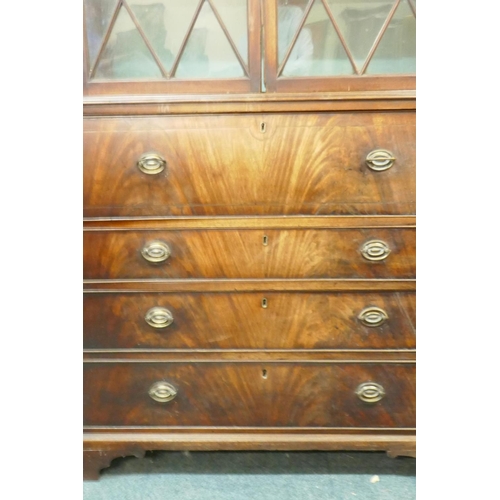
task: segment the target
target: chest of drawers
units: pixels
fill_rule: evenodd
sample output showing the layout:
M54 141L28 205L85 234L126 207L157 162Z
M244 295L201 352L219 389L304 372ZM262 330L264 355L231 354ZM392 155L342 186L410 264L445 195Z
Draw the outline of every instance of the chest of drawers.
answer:
M414 75L363 75L372 64L357 65L348 29L361 29L348 16L367 10L357 2L345 0L340 13L332 2L314 0L301 2L197 1L171 70L166 68L168 36L160 51L152 33L159 33L157 12L177 13L172 2L87 1L84 118L84 477L94 480L113 458L153 450L320 449L386 450L390 455L415 455L415 122ZM286 58L301 66L295 46L307 48L310 35L312 68L319 67L321 30L316 23L345 35L341 40L356 71L355 75L286 75ZM366 58L378 63L376 46L390 52L389 34L409 52L407 32L398 32L401 22L415 21L413 1L391 1L380 26L375 13L365 12L365 22L374 22L376 43ZM224 77L175 77L176 70L209 71L195 51L204 47L207 60L224 63L223 56L210 58L211 12L245 74ZM287 31L294 13L300 17L287 54L278 55L279 19L287 7ZM230 21L245 13L247 52L240 46ZM154 63L161 76L126 71L150 71ZM268 26L266 42L262 44L261 25ZM398 51L387 64L405 59ZM126 47L142 40L141 50ZM342 11L345 26L337 23Z

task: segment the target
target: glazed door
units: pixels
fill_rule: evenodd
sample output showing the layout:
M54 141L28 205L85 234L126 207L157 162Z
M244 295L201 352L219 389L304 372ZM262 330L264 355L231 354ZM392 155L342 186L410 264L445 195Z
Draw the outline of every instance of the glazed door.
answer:
M84 93L88 95L97 94L124 94L260 92L261 75L261 45L260 0L84 0Z
M386 90L411 90L415 89L416 45L416 0L84 0L85 41L84 90L85 95L113 94L194 94L355 91Z
M265 13L265 83L268 92L294 92L388 90L395 89L402 90L415 88L415 76L416 0L275 0L264 3Z

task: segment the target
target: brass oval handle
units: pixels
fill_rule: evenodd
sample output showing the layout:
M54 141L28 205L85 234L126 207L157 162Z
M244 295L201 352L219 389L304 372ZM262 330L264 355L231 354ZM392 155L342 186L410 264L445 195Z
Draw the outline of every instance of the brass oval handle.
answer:
M359 385L356 390L356 394L361 401L368 403L375 403L381 400L385 395L385 391L383 387L379 384L372 382L367 382Z
M361 249L361 252L364 258L371 261L379 261L383 260L388 257L391 251L387 244L381 240L372 240L365 243Z
M159 155L155 153L146 153L141 156L137 163L138 168L144 173L150 175L154 175L159 173L163 171L166 166L166 162L164 158Z
M173 323L174 319L172 313L168 309L161 307L157 306L152 308L148 310L145 316L145 321L151 326L158 329L165 328L169 326Z
M144 259L148 261L148 262L157 263L163 262L169 258L171 254L170 247L165 243L161 241L153 241L148 243L142 248L141 253Z
M369 153L366 158L366 163L369 168L375 171L384 171L390 168L394 165L396 159L393 154L389 151L382 149L377 149Z
M158 402L163 403L168 402L172 400L176 397L178 391L173 385L167 382L162 381L158 381L153 384L150 388L148 392L149 396L154 400Z
M362 310L358 317L362 324L369 327L376 327L380 326L388 319L388 315L383 309L373 306L366 308Z

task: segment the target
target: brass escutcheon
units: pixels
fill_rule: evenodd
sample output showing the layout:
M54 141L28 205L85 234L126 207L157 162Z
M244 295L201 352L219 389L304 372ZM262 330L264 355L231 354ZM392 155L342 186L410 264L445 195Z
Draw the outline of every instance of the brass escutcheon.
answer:
M168 309L161 307L157 306L148 310L145 316L145 321L151 326L158 329L165 328L171 325L174 321L172 313Z
M395 163L396 159L393 154L389 151L382 149L378 149L369 153L366 158L366 163L369 168L375 171L384 171L392 167Z
M155 153L146 153L141 156L137 163L138 168L144 173L150 175L154 175L159 173L163 171L166 166L166 162L164 158L159 155Z
M367 382L359 385L356 390L356 394L361 401L368 403L375 403L381 400L385 395L385 391L383 387L379 384L372 382Z
M175 398L177 394L177 389L171 384L167 382L162 381L158 381L153 384L150 388L148 392L149 396L154 400L161 403L169 402Z

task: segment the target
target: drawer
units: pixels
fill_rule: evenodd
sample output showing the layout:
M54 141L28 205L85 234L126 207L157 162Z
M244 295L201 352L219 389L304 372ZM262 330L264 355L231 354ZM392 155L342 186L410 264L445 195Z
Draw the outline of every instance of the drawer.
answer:
M415 214L415 113L411 112L351 113L191 116L88 118L84 119L84 213L86 217L186 215L375 214ZM395 159L394 164L385 171L372 170L366 163L367 155L375 150L388 150ZM140 159L151 171L162 170L155 174L142 172L137 165ZM165 163L152 157L143 157L152 153L160 156Z
M89 293L84 295L84 347L88 349L136 348L193 349L317 349L398 348L415 348L415 292L383 293L322 293L278 292L248 293Z
M86 279L155 278L389 278L415 278L415 229L365 229L243 230L126 231L107 230L103 231L85 231L84 236L84 275ZM158 260L167 257L163 262L150 262L146 259Z
M84 426L224 426L255 427L350 427L411 428L415 426L415 364L352 363L256 362L200 362L188 363L124 362L117 364L93 361L84 365ZM174 394L173 400L165 401Z

